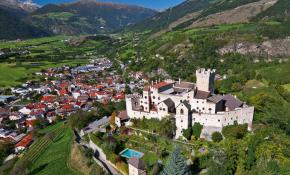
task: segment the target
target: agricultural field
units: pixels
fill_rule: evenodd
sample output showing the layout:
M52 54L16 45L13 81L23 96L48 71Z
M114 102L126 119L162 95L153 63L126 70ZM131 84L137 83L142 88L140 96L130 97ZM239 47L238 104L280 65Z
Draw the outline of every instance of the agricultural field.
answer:
M70 156L71 150L71 145L73 137L73 131L66 125L62 121L56 124L48 127L39 131L40 135L44 134L44 136L41 136L30 146L28 151L24 153L16 163L11 173L18 173L23 171L23 167L27 167L27 170L29 170L29 174L34 175L52 175L57 174L70 175L79 174L77 170L76 172L69 163Z
M82 65L87 63L89 59L101 56L105 53L107 54L109 50L113 52L109 47L114 40L113 38L102 36L81 36L77 37L61 36L57 36L53 37L49 37L19 41L10 41L6 42L2 41L0 43L0 53L3 52L0 56L0 87L9 87L16 86L27 80L36 80L39 78L33 75L33 73L38 72L44 69L59 67L64 65L73 66Z
M38 80L39 77L33 75L33 73L41 71L41 70L50 68L59 67L65 65L69 65L73 66L80 65L87 63L87 60L83 59L76 59L74 60L64 60L56 62L42 61L35 65L31 62L24 62L20 64L22 65L17 65L17 63L1 63L0 66L0 86L3 87L11 87L19 85L26 80Z
M65 127L62 132L46 149L34 162L31 168L30 167L30 172L31 174L40 175L53 175L58 174L69 175L78 174L78 173L71 169L68 163L68 162L70 155L71 147L71 143L73 135L73 131L69 128L65 126ZM64 127L60 125L59 127Z

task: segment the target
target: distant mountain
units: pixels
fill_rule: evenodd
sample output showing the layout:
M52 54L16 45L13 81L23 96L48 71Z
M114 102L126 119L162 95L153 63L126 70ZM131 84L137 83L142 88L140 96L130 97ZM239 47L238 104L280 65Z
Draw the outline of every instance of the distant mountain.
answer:
M17 0L0 0L0 39L8 39L27 38L52 35L75 35L86 34L109 33L134 24L154 15L158 12L157 11L141 7L110 3L103 3L92 0L81 0L74 3L60 4L61 5L50 4L46 5L41 8L30 0L21 1Z
M27 38L45 36L49 35L49 33L38 28L22 20L24 18L30 13L26 10L28 9L23 8L22 4L15 0L1 0L0 3L0 39L10 39ZM29 8L30 12L31 8Z
M0 7L2 7L4 9L11 9L18 10L26 12L32 12L39 8L39 4L38 6L37 4L32 2L32 0L21 1L19 0L1 0L0 3Z
M132 6L119 4L107 3L96 2L95 0L82 0L74 3L62 4L61 5L49 4L43 7L38 9L26 17L25 21L32 24L37 27L46 31L49 33L58 34L72 35L79 34L90 34L111 32L136 23L141 21L158 13L154 10L136 6Z

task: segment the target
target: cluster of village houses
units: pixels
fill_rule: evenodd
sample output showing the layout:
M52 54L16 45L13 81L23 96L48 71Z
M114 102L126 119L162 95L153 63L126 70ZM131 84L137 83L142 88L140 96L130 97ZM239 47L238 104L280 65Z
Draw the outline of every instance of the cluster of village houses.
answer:
M105 104L111 101L113 102L117 102L125 99L124 89L126 85L120 76L115 73L115 71L109 71L113 64L108 59L102 58L103 59L91 60L89 64L85 66L75 67L66 66L57 68L51 68L35 74L44 77L44 81L35 83L28 82L17 88L12 88L12 95L0 95L0 103L2 103L2 107L0 107L0 141L14 143L16 152L20 152L32 143L33 139L32 134L26 134L33 130L34 126L39 119L45 119L46 122L53 123L56 118L68 116L80 110L89 111L93 109L93 102L99 102ZM12 122L14 124L16 129L12 129L6 126L7 124ZM40 97L40 101L35 101L32 96L36 94ZM94 125L99 127L99 123L107 122L108 120L103 119ZM132 81L130 85L131 88L136 88L136 84ZM21 104L21 101L26 101L31 101L25 104ZM131 76L140 78L138 75L132 74ZM95 126L92 124L88 126Z

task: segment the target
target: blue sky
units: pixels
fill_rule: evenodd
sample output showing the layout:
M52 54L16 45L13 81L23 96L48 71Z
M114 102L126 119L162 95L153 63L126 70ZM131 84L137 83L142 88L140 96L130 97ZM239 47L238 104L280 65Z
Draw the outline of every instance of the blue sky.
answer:
M132 4L146 7L159 10L163 10L169 7L175 6L176 5L180 3L185 0L99 0L97 1L108 2L114 2L119 3ZM34 0L32 1L41 5L44 5L48 3L55 3L72 2L77 0Z

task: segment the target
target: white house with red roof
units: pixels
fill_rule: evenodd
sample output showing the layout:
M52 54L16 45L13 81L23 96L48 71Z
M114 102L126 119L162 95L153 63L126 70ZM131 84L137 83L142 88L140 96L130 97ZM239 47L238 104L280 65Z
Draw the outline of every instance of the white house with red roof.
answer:
M33 138L32 134L29 134L27 135L20 141L15 145L15 152L18 153L24 150L32 143L33 139Z

